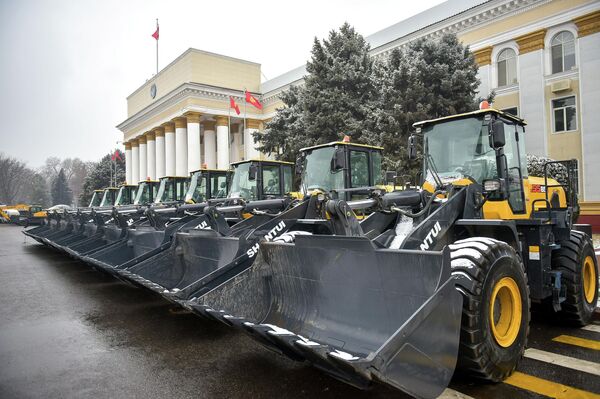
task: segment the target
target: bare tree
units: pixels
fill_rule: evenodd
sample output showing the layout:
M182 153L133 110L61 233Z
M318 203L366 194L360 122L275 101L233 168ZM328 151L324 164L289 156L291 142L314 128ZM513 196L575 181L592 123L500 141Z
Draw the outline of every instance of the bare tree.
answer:
M14 203L18 201L22 201L29 196L28 189L29 185L24 183L29 182L34 173L32 170L27 167L25 163L13 157L9 157L2 153L0 153L0 202L8 204Z

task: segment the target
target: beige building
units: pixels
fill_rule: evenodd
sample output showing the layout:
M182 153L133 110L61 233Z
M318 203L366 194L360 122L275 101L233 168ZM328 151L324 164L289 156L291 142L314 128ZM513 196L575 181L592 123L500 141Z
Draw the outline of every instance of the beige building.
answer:
M374 57L385 58L393 48L400 47L419 37L436 37L449 32L456 33L462 42L470 46L479 65L480 92L483 97L493 90L497 93L494 107L512 112L527 120L526 144L529 152L558 159L576 158L579 162L579 175L582 198L591 206L600 205L600 185L596 176L600 169L600 0L463 0L450 0L367 37ZM278 94L293 84L301 84L306 71L303 66L270 80L261 83L260 64L190 48L128 97L128 118L117 126L124 134L127 182L133 183L148 178L153 179L169 175L185 175L204 166L210 168L227 168L230 162L267 156L258 152L251 137L253 132L263 130L265 124L282 105ZM263 103L262 111L248 104L244 121L244 89L248 90ZM241 105L242 113L239 117L229 107L230 95Z

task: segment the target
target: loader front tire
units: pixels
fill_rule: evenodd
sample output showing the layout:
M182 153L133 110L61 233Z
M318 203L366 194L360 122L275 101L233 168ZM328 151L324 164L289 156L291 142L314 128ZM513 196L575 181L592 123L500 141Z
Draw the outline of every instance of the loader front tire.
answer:
M585 326L591 321L598 298L598 267L592 243L589 237L585 233L572 230L569 240L561 241L559 249L552 252L552 267L562 272L562 284L566 286L566 298L562 304L562 309L559 313L560 320L565 324L577 326Z
M529 290L522 260L515 250L507 243L484 237L474 237L458 241L450 246L452 261L452 274L458 277L457 288L463 296L463 307L457 369L458 374L493 382L500 382L513 372L523 355L526 346L529 329L530 311Z

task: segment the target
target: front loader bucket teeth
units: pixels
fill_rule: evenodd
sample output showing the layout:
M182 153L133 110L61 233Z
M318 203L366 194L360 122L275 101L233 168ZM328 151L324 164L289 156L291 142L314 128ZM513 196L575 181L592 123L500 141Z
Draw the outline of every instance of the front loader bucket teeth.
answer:
M118 271L121 276L161 294L170 300L178 302L189 298L202 292L206 292L251 266L260 241L264 239L271 240L285 232L300 217L304 217L308 203L303 203L277 216L256 215L235 225L227 237L211 229L191 229L177 233L172 246L166 251L141 263Z
M272 242L262 243L256 259L251 267L202 296L187 301L184 305L200 315L239 328L266 346L295 360L307 361L338 379L365 389L374 381L380 381L418 397L437 397L449 383L455 367L458 349L462 300L450 271L450 262L447 250L438 252L378 249L366 237L324 236L297 236L295 244Z

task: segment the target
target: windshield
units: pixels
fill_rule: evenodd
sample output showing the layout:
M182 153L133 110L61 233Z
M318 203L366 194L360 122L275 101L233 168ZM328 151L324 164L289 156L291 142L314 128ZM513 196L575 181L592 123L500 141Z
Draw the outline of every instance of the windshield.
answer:
M435 185L432 169L436 170L443 184L465 178L470 178L479 183L486 179L492 179L497 177L496 158L494 150L489 146L489 139L487 127L483 125L483 118L466 118L464 119L453 120L425 127L424 132L424 152L428 155L424 161L424 171L425 181Z
M160 180L160 185L154 202L159 203L173 201L174 199L173 185L170 178L165 178Z
M302 176L301 188L303 193L308 194L311 190L320 189L326 191L330 191L334 189L344 189L344 179L342 169L335 172L331 172L331 161L336 148L332 147L325 147L312 150L306 156Z
M92 198L89 204L89 207L95 207L100 205L102 198L99 191L94 191Z
M207 179L205 174L201 172L196 172L192 175L190 185L186 193L185 198L185 203L201 203L206 201L206 195L207 189L206 187L207 183Z
M107 189L106 191L105 189L100 205L102 207L110 206L114 205L113 198L114 200L114 196L112 190Z
M251 200L257 200L257 179L249 180L249 170L251 162L234 165L233 176L230 191L230 197L235 198L240 197L248 201Z
M115 205L119 206L120 205L127 205L132 203L132 197L135 196L135 190L132 188L126 186L122 186L119 190L115 201Z
M134 205L148 204L150 196L150 192L151 186L147 183L143 182L141 183L140 183L138 187L136 196L134 201Z

